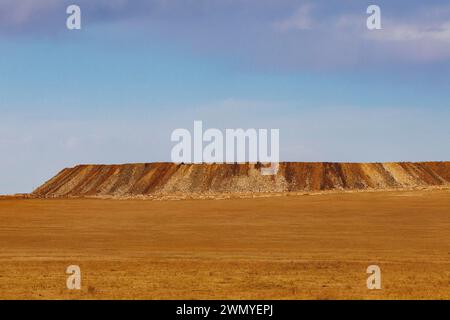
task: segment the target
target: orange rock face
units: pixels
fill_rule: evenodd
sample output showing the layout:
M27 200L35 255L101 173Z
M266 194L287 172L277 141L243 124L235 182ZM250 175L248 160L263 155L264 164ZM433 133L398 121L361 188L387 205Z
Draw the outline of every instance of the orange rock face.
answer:
M79 197L94 196L120 197L147 196L151 197L184 195L239 194L252 194L338 190L373 190L436 187L450 187L450 162L423 162L413 163L409 162L389 163L341 163L285 162L280 163L278 173L272 176L265 176L260 173L260 164L188 164L158 163L111 165L80 165L73 168L66 168L34 191L31 196L40 197Z

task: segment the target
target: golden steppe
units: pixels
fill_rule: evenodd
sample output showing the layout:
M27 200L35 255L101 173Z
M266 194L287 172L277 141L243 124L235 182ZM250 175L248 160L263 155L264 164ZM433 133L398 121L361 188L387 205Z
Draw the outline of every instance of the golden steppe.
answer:
M49 199L0 198L0 299L450 299L450 190L417 190L413 191L355 192L308 195L288 195L249 199L159 201L153 200ZM82 290L67 290L65 269L70 265L79 265L82 273ZM382 290L368 290L366 286L366 268L373 264L380 266L382 274Z

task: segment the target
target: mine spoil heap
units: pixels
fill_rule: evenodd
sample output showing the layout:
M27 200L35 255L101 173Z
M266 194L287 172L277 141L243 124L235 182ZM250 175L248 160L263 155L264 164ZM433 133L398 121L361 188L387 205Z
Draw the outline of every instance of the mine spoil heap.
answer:
M33 192L30 196L43 198L56 197L152 197L178 195L239 194L253 194L339 190L373 190L408 189L450 186L450 162L432 162L364 163L288 162L280 163L278 172L274 175L261 175L261 164L186 164L164 163L146 163L115 165L81 165L64 169Z

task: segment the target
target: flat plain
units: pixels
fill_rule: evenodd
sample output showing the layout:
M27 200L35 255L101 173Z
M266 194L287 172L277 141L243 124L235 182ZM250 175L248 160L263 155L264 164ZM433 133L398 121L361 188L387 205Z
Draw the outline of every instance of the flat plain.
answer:
M0 299L450 299L450 190L415 191L357 192L293 196L289 195L250 199L157 201L143 200L55 199L0 199ZM83 284L81 290L67 290L65 269L70 265L80 265ZM381 268L382 286L381 290L368 290L366 286L366 268L373 263Z

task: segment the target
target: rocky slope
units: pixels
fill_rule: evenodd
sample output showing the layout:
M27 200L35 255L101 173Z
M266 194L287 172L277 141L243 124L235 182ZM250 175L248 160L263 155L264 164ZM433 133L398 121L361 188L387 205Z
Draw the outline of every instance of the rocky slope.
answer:
M450 162L390 163L315 163L288 162L280 163L278 174L271 176L260 175L260 164L190 164L156 163L112 165L81 165L63 170L32 193L33 197L84 197L88 196L109 197L158 197L196 195L231 194L256 194L286 192L301 192L335 190L375 190L436 187L450 187Z

